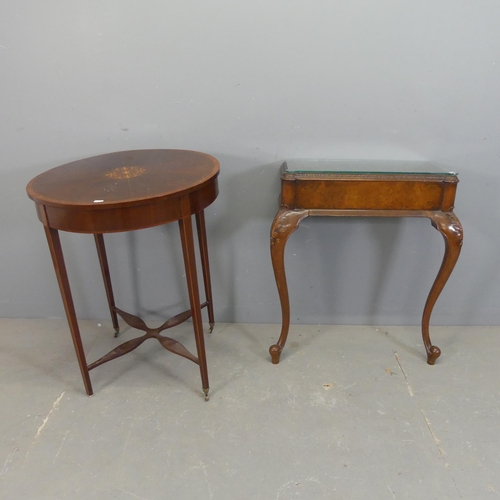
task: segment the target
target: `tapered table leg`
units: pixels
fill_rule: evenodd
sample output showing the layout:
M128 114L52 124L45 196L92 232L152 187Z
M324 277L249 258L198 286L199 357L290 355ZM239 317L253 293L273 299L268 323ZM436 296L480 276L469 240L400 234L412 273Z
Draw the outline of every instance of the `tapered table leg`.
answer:
M282 313L282 327L280 336L278 342L270 347L269 351L271 355L273 364L279 363L281 353L285 345L288 334L290 322L290 307L288 290L284 262L284 254L286 242L291 234L298 228L300 223L308 214L308 210L296 210L280 209L277 214L273 222L271 230L271 258L279 295Z
M93 393L89 372L87 366L85 354L82 343L74 306L61 245L58 230L44 226L45 231L62 298L73 341L78 361L86 392L90 397Z
M429 293L423 312L422 323L422 333L424 345L427 353L427 363L433 365L441 353L439 347L432 345L429 334L429 329L430 317L434 306L450 275L454 268L459 256L461 250L463 238L463 229L458 219L453 212L436 212L429 215L432 225L443 235L445 243L445 251L441 267Z
M119 333L119 326L117 314L114 309L115 308L115 304L109 269L103 234L94 234L95 241L98 255L105 288L108 303L113 326L115 333L115 337L118 337Z
M208 400L209 385L207 364L204 340L204 336L197 276L195 254L193 232L191 214L179 220L180 235L182 246L191 311L199 363L203 391L205 395L205 400ZM187 210L183 213L189 213Z
M207 305L209 320L209 333L212 332L215 324L213 302L211 284L211 280L209 264L208 249L204 212L203 210L196 213L196 222L201 259L205 292L206 299L208 306Z

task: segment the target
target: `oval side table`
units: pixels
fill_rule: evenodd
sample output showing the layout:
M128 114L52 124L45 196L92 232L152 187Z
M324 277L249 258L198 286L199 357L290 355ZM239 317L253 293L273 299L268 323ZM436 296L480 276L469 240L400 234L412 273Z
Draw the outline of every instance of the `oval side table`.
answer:
M204 211L218 196L219 162L207 154L192 151L160 150L132 150L101 155L69 163L49 170L35 177L27 186L27 194L35 203L38 216L44 227L86 392L90 397L93 393L89 371L104 363L132 351L149 338L156 338L165 349L184 357L199 365L203 391L208 401L209 386L201 310L207 306L211 333L214 325L214 318ZM164 224L178 220L189 295L190 309L171 318L158 328L149 328L142 319L118 309L115 304L104 242L103 233L131 231ZM142 336L125 342L91 364L87 363L82 343L60 241L58 230L80 233L90 233L94 235L112 321L117 337L119 330L117 314L129 325L145 332ZM179 342L161 335L162 331L192 318L198 356L193 355ZM196 220L206 298L204 303L200 303L196 266L192 219L194 213Z

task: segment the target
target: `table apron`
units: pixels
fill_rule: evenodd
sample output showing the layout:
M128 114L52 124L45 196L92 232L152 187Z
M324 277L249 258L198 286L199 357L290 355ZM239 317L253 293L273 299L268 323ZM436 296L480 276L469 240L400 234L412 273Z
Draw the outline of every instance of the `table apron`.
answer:
M445 213L446 212L439 210L381 210L349 209L316 209L306 210L296 209L300 212L306 212L307 217L315 216L324 217L367 217L398 218L428 218L432 219L433 214ZM453 213L451 210L446 213Z
M61 207L36 203L38 217L43 224L52 228L69 232L86 233L106 233L136 230L160 225L179 220L186 216L182 209L181 197L188 197L191 214L198 213L209 205L216 199L218 192L217 180L215 179L198 190L179 197L171 197L155 200L151 200L142 205L135 205L127 207L107 208L103 206L98 208L92 207L65 206Z
M281 204L291 209L363 210L393 210L400 211L425 210L449 212L453 209L456 187L456 183L437 181L373 180L366 181L360 180L297 180L293 181L283 180Z

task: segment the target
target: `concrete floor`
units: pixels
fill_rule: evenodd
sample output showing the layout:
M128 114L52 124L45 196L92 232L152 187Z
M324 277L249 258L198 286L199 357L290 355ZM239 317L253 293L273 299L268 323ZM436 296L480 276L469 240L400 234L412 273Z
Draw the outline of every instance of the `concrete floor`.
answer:
M0 324L0 499L277 499L484 499L500 497L500 327L434 327L430 335L444 353L434 367L426 365L418 327L293 326L280 365L271 365L267 350L279 333L279 325L218 324L206 341L211 387L209 403L203 400L197 365L164 351L155 340L149 340L135 351L91 372L95 396L86 397L65 320L27 320L1 319ZM80 324L89 361L93 361L119 343L136 335L130 329L114 340L110 324L85 321ZM171 331L171 335L195 350L189 322Z

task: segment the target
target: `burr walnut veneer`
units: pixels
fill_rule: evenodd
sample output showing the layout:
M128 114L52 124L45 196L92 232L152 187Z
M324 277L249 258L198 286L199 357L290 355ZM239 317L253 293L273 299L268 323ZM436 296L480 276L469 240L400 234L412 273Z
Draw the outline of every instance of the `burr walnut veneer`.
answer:
M27 186L28 195L35 203L38 216L44 226L71 333L86 391L89 396L93 394L89 371L106 362L132 351L149 338L156 338L165 349L184 357L199 365L203 391L208 400L209 383L202 324L201 308L207 307L211 331L214 325L214 319L204 213L204 209L217 198L219 166L217 159L203 153L179 150L136 150L106 154L69 163L47 171L34 178ZM142 319L118 309L115 305L104 241L103 233L137 230L168 223L178 220L191 308L175 316L157 328L149 328ZM90 233L94 236L115 334L119 333L117 313L129 325L145 332L143 336L125 342L100 359L88 365L83 348L59 236L58 230L80 233ZM162 331L181 323L192 317L198 356L193 355L177 341L161 335ZM201 305L199 295L192 224L193 213L196 219L206 297L206 301Z
M458 179L456 173L444 171L432 163L424 162L391 161L321 160L293 160L284 163L281 168L281 197L280 208L274 220L271 231L271 256L282 309L282 329L278 342L269 348L273 364L278 363L287 338L290 322L290 307L284 263L284 254L286 242L291 234L298 228L301 221L309 216L378 217L427 217L444 238L445 250L442 264L428 296L422 316L422 336L427 355L427 362L432 365L441 353L440 349L431 343L429 332L429 323L432 310L459 257L463 235L461 224L453 212L455 196Z

